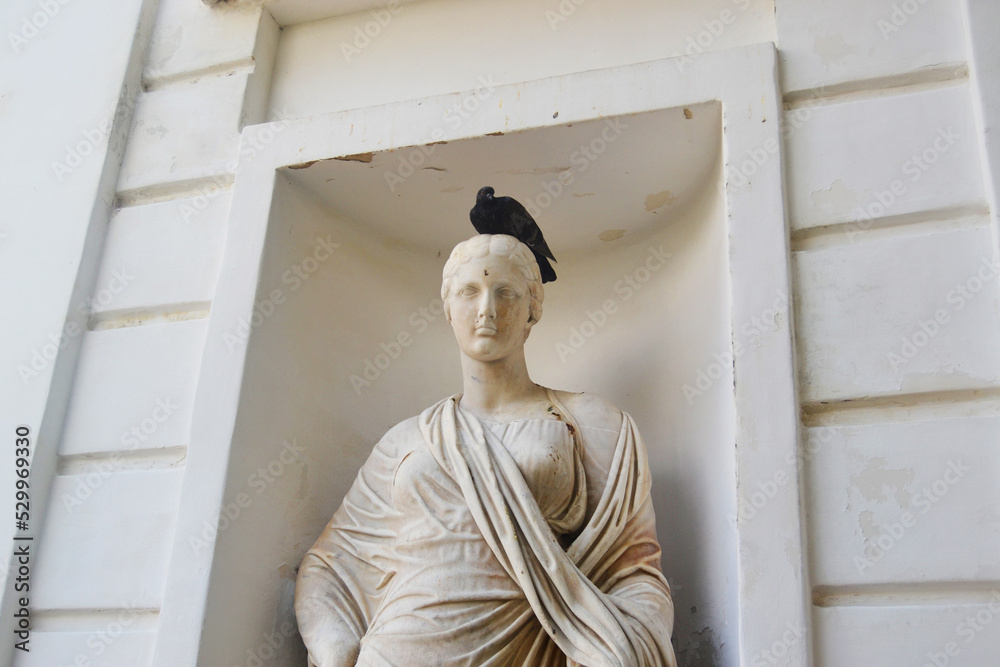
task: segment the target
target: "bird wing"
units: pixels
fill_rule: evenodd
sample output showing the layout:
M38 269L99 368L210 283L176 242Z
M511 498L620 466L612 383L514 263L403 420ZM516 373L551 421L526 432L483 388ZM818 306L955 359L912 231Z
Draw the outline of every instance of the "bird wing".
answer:
M511 197L509 203L508 213L510 223L515 236L535 251L555 261L554 255L548 246L539 227L532 217L522 205Z
M502 226L497 224L496 200L492 200L487 202L478 202L470 211L470 221L479 234L489 234L504 233Z
M534 253L534 257L539 267L541 277L543 283L547 283L555 281L557 277L554 270L546 257L542 256L538 252Z

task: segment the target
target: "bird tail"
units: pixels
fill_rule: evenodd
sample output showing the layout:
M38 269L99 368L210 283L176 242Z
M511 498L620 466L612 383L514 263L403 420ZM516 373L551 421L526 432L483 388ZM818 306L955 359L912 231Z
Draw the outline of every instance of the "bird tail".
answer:
M535 256L538 263L543 284L546 283L555 281L557 277L553 268L547 258L535 252Z

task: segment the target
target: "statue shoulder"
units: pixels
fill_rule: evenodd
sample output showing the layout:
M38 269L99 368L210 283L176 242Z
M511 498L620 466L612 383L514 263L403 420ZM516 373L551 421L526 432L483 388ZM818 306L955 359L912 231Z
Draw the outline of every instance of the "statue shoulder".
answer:
M413 416L398 423L387 431L376 445L376 449L389 456L396 457L404 455L422 442L422 438L419 426L419 416Z
M623 412L602 396L590 393L574 393L562 391L555 391L556 396L565 406L581 426L607 430L613 432L616 437L621 428L623 417Z

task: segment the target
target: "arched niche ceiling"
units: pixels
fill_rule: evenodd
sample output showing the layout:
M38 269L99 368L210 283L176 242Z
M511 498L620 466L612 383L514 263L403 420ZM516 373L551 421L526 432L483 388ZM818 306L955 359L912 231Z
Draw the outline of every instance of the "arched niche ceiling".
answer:
M493 185L498 195L514 196L534 214L554 252L585 251L621 237L636 238L670 223L710 178L721 146L721 104L710 103L686 107L469 139L331 159L291 167L287 172L294 182L315 194L338 217L349 220L389 243L398 243L424 250L446 252L458 241L474 232L467 216L480 186Z

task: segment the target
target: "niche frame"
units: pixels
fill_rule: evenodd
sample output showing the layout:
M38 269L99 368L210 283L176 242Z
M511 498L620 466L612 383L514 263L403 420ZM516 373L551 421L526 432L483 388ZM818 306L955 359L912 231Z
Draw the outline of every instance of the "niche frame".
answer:
M442 113L470 94L466 92L244 127L217 293L212 305L192 419L191 437L153 661L159 667L197 663L208 602L215 543L211 538L206 549L193 551L188 539L216 522L223 503L231 456L238 455L233 438L245 372L246 349L235 353L226 339L234 323L251 319L260 281L276 178L283 169L309 162L427 144L427 127L439 127ZM784 201L781 143L782 114L775 45L768 43L702 54L695 58L675 58L500 86L494 94L504 100L503 114L477 113L455 128L447 127L432 141L454 141L502 132L513 132L706 103L722 103L725 199L728 221L732 336L735 344L739 325L753 320L772 308L775 294L790 294L790 249ZM777 641L786 625L809 628L811 607L797 465L799 423L790 307L771 327L733 357L737 503L752 502L758 484L772 480L777 471L786 471L790 479L749 519L732 507L737 548L740 662L745 663ZM802 641L789 648L788 664L810 664L810 641Z

